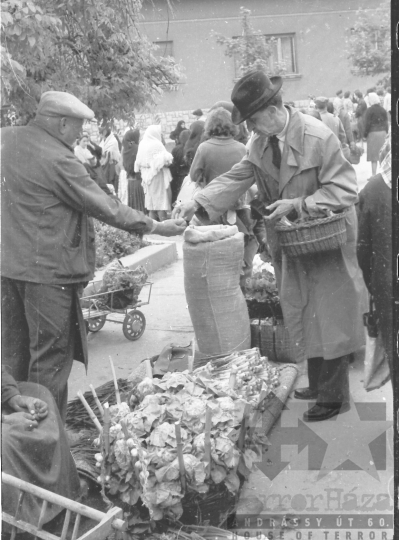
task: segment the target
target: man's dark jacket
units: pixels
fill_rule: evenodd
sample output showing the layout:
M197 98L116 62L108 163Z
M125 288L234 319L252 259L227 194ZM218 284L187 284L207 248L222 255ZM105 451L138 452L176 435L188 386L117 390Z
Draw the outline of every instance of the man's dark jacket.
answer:
M2 192L2 259L1 276L24 281L49 284L61 284L86 282L93 278L95 258L94 233L90 224L90 216L123 230L142 233L150 230L154 222L142 213L134 210L107 196L91 178L70 147L46 131L37 120L24 127L11 127L2 129L2 165L1 170Z

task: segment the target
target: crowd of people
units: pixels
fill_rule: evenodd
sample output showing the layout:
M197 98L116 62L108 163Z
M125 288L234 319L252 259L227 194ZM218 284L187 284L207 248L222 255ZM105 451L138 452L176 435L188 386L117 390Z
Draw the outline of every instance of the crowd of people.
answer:
M204 185L198 178L198 170L190 175L190 169L199 145L211 137L205 123L214 122L214 111L221 108L231 114L233 103L226 101L218 101L209 110L206 116L200 108L191 112L194 119L188 127L184 120L179 120L175 128L169 134L162 132L162 126L151 125L141 132L138 128L128 130L120 137L105 125L101 130L101 141L96 143L85 132L75 145L75 154L106 193L116 196L131 208L145 212L158 221L166 220L177 201L184 181L188 177L199 186ZM371 163L371 174L375 175L377 171L379 153L387 136L390 123L391 99L390 86L383 90L375 87L368 89L364 96L360 90L352 92L339 90L333 99L324 96L310 97L308 107L300 108L301 112L315 117L328 126L339 139L342 152L351 163L358 163L366 141L367 145L367 161ZM237 131L231 139L246 145L250 140L251 134L244 123L234 127ZM175 143L170 153L166 150L165 138ZM219 145L226 146L219 135ZM140 162L134 165L139 151ZM142 161L143 154L147 154L147 160ZM286 103L295 109L294 102ZM204 151L201 147L199 155Z
M332 103L321 95L303 112L282 101L282 78L255 71L236 82L230 102L217 101L205 116L200 108L193 113L197 119L188 127L180 120L170 136L176 143L171 152L167 151L161 125L148 125L141 138L139 128L126 131L121 141L108 125L101 128L101 141L94 141L82 130L84 121L93 119L95 113L70 93L50 91L42 95L34 120L26 127L8 127L3 130L2 261L2 362L4 369L2 393L3 453L8 472L75 499L79 491L76 470L68 450L63 427L66 417L68 379L74 358L88 364L86 332L78 298L85 285L94 276L94 235L92 218L135 234L153 233L168 236L181 235L189 222L196 224L236 224L245 237L243 289L256 251L267 249L274 265L285 322L299 359L307 361L309 386L295 391L296 399L316 400L314 406L303 415L306 422L322 421L349 410L349 366L350 356L364 345L363 315L368 309L364 281L375 302L384 346L392 368L393 355L391 255L390 195L391 191L388 92L382 97L372 89L365 95L338 92ZM344 213L348 241L341 249L292 260L285 255L276 238L275 225L281 218L322 218L331 212ZM350 160L358 139L367 141L367 159L372 163L372 176L359 198L356 175ZM34 521L40 508L28 501L22 515ZM16 493L9 487L5 499L15 506ZM42 521L49 521L55 514L49 511ZM353 118L357 118L357 135L353 133Z

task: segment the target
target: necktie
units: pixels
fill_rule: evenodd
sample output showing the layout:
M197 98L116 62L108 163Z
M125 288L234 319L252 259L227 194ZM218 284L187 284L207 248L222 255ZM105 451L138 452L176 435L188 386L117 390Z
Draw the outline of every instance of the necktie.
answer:
M272 150L273 155L272 162L278 170L279 168L280 170L281 160L281 151L279 145L279 140L276 135L271 135L273 136L270 136L269 140Z

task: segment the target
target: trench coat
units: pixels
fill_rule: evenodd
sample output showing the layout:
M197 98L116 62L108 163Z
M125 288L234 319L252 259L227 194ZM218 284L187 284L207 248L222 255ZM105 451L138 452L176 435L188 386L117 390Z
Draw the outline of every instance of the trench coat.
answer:
M357 220L354 205L358 200L356 176L353 167L343 156L338 139L323 123L314 118L287 107L290 117L283 150L280 171L272 163L272 151L267 136L258 134L254 136L247 156L227 173L215 179L193 199L214 219L228 208L256 181L262 201L269 205L279 199L292 199L300 197L304 200L305 212L311 217L322 217L327 209L335 212L346 210L347 242L341 249L334 251L297 258L288 258L282 253L273 225L267 221L268 241L275 269L285 323L296 351L297 361L317 357L332 360L359 350L364 344L364 332L362 316L367 309L367 294L356 256Z

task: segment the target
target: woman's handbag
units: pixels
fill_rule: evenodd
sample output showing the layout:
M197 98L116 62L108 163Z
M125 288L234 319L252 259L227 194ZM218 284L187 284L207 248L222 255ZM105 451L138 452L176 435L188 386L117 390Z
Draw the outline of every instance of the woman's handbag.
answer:
M360 159L363 153L364 153L364 149L356 145L354 149L352 150L351 148L350 154L348 160L351 164L358 164L360 163Z
M374 309L374 304L372 294L369 297L369 312L364 314L363 319L364 325L367 329L368 336L372 338L377 338L379 333L378 328L377 314Z
M363 385L366 391L377 389L384 385L390 378L390 372L388 360L382 341L380 331L379 333L377 315L374 309L374 304L372 295L369 296L369 312L363 315L364 324L367 330L366 341L366 346L364 366L364 370Z

